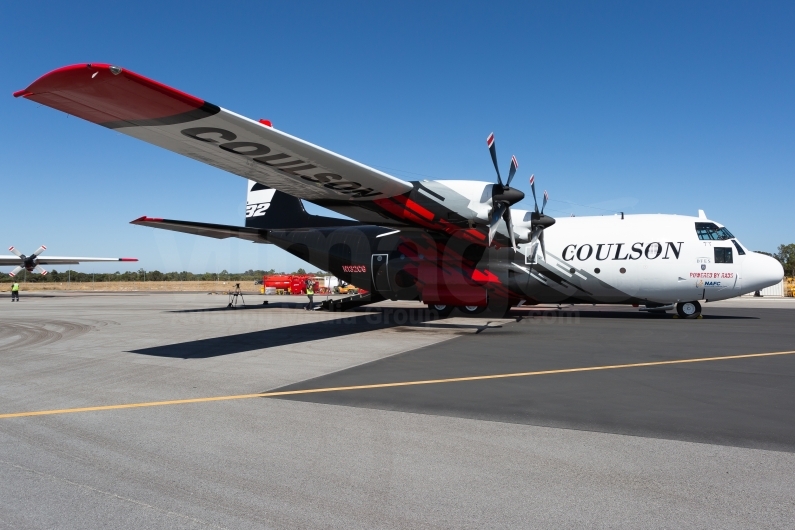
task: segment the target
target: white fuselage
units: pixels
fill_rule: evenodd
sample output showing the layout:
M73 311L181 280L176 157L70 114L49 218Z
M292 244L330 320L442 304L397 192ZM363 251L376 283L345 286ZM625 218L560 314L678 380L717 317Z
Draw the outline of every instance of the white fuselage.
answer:
M634 298L660 303L669 303L699 300L722 300L758 290L779 282L783 276L783 269L777 260L749 250L733 239L700 239L695 223L711 224L722 229L722 225L701 217L656 214L652 215L639 215L557 218L555 224L545 230L546 265L563 276L596 279ZM530 244L519 246L526 256L530 255ZM537 260L543 259L539 251Z

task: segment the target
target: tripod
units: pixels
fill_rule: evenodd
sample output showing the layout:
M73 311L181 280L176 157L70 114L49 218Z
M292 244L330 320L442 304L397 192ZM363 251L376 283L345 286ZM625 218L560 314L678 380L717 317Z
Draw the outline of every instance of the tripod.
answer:
M236 282L234 291L228 292L229 298L228 308L233 308L237 307L238 303L238 297L243 306L246 306L243 294L240 288L240 284Z

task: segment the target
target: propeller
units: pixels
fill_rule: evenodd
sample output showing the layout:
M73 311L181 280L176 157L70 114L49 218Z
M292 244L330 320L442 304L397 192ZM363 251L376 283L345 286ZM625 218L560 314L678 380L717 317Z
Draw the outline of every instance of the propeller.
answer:
M40 254L46 250L46 246L42 245L29 256L24 255L14 247L9 247L9 251L19 257L22 264L14 268L9 274L10 276L14 277L23 270L26 270L30 272L35 272L44 275L48 274L46 270L39 266L36 259Z
M517 189L510 187L510 183L515 175L518 168L518 163L515 156L511 156L511 162L507 181L503 183L498 166L494 133L491 133L487 139L487 143L497 176L497 184L493 185L492 190L492 210L490 215L489 224L488 243L490 246L497 231L497 226L501 218L505 221L511 241L512 248L516 249L515 237L511 215L510 206L520 201L524 198L524 193Z
M549 193L545 190L543 196L543 202L540 211L538 207L535 189L535 179L533 174L529 180L534 200L535 211L530 214L532 228L531 233L531 261L535 262L538 249L540 246L544 260L546 261L544 238L544 229L554 224L555 220L551 217L543 214L544 209L549 199Z

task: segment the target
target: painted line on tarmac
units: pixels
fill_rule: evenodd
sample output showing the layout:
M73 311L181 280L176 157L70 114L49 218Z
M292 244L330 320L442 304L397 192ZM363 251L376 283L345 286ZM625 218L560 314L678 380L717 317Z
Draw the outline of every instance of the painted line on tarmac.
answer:
M480 381L523 377L634 368L673 365L706 362L768 357L788 355L795 354L795 350L789 351L684 359L626 364L585 367L513 373L401 382L295 390L267 392L222 396L123 404L11 413L0 414L0 419L100 411L198 403L269 397L276 397L357 390L376 389L460 382Z

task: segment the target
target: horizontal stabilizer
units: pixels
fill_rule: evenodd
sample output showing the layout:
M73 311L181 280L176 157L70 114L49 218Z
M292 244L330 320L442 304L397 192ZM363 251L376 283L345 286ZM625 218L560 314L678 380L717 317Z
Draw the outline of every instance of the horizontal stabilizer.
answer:
M266 238L267 230L256 228L234 226L206 223L154 218L143 216L135 220L131 221L131 224L169 230L219 239L234 237L260 243L268 243Z

